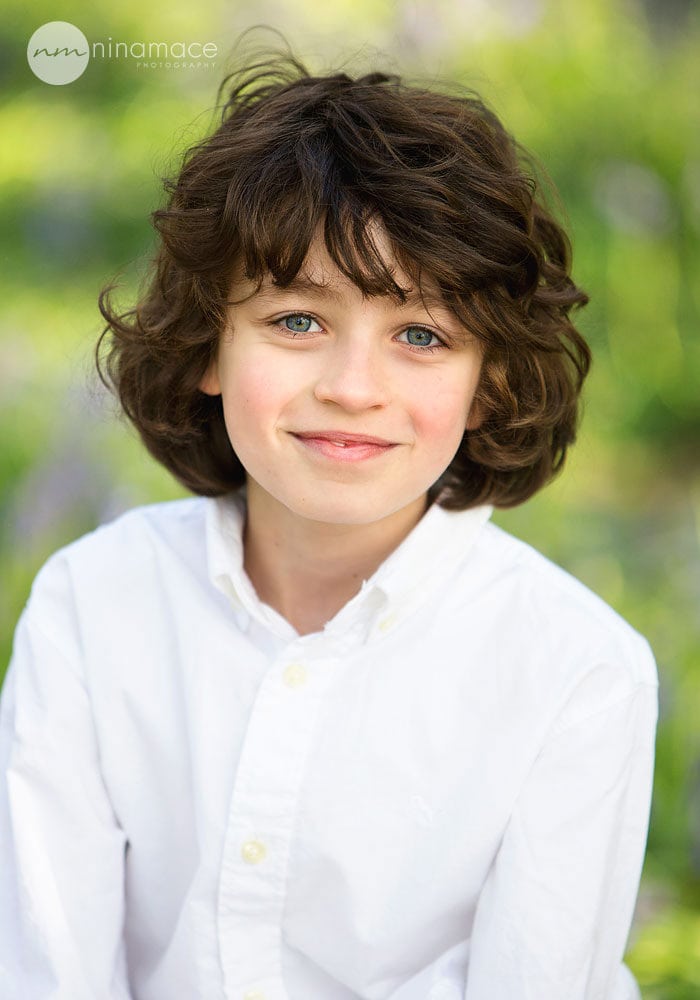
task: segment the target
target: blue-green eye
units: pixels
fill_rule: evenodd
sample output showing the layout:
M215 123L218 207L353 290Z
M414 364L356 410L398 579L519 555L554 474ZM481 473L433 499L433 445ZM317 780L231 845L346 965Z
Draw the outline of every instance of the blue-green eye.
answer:
M410 346L427 348L429 347L438 346L440 342L434 333L429 329L417 326L411 326L402 331L401 338L405 335L406 341Z
M300 333L308 332L313 321L309 316L302 314L291 314L283 319L284 324L287 329L293 332Z

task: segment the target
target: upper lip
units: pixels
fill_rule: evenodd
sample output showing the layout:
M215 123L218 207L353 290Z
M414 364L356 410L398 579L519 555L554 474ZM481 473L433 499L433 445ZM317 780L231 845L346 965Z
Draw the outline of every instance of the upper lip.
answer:
M309 431L293 431L294 435L298 437L305 438L326 439L326 440L357 444L371 444L388 446L396 443L395 442L375 436L328 430L313 430Z

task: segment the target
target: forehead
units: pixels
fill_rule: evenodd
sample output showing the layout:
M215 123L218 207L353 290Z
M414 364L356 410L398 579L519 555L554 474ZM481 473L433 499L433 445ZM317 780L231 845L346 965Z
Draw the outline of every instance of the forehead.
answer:
M299 272L289 281L281 284L269 270L257 281L243 276L240 268L232 286L238 300L252 298L261 303L270 302L299 293L306 297L328 300L341 304L363 292L359 285L353 282L338 266L331 256L325 243L322 231L317 231L310 245ZM393 296L388 290L385 297L393 299L396 305L409 306L421 305L447 308L447 304L436 283L428 277L422 276L419 284L404 268L397 258L387 235L381 223L374 223L367 227L371 247L401 293Z

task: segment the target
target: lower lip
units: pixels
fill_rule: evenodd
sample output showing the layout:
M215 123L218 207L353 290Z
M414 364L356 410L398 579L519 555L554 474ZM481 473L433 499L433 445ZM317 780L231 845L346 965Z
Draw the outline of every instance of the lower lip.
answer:
M310 450L319 455L337 462L348 463L357 463L386 454L397 446L393 444L386 445L367 442L359 442L355 443L349 442L344 445L339 445L326 438L302 437L297 435L293 435L297 441Z

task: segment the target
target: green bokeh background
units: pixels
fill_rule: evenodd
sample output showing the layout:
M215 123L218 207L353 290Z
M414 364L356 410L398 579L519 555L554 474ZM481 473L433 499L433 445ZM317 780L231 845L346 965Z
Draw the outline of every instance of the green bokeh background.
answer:
M397 0L389 4L367 0L167 3L129 0L100 8L83 1L26 5L10 0L0 28L0 283L0 678L10 655L12 631L38 567L53 550L130 506L183 494L145 454L94 377L91 355L101 325L95 302L100 287L118 274L124 303L130 302L154 248L147 216L161 202L161 178L174 170L184 149L212 125L216 90L241 31L259 22L279 28L313 69L387 67L424 80L456 79L478 90L544 165L562 195L574 243L576 277L593 299L580 321L595 353L580 437L561 478L522 508L497 514L495 521L536 546L588 584L651 640L662 682L655 793L644 878L627 958L649 1000L685 1000L700 997L700 338L700 6L693 0L494 0ZM55 19L78 25L90 41L214 41L221 52L213 67L142 68L131 58L93 59L82 77L65 87L51 87L32 76L26 61L27 41L37 27Z

